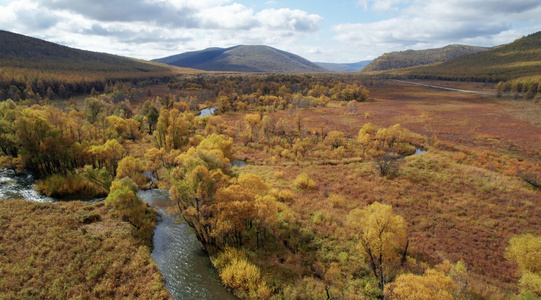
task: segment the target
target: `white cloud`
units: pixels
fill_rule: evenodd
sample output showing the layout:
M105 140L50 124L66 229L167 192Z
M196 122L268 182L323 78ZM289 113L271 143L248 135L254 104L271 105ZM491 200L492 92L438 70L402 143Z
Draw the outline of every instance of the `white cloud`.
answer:
M8 5L0 8L0 28L45 39L73 47L102 52L106 52L147 59L215 46L226 47L241 44L251 44L286 45L302 39L309 34L318 30L324 18L301 10L285 9L266 9L257 11L230 0L77 0L14 0Z
M323 18L321 16L313 14L309 14L304 11L288 9L265 9L258 13L257 17L260 23L265 27L283 30L306 32L311 32L319 30L319 25L323 22Z
M500 0L423 0L406 1L398 0L360 0L360 4L367 8L374 10L396 10L396 16L388 19L369 23L340 24L333 27L336 41L353 45L374 57L378 56L386 52L410 49L422 49L439 47L454 43L470 44L484 46L491 46L509 42L513 39L536 31L541 30L541 2L537 0L504 1ZM513 24L522 24L520 28L515 28Z

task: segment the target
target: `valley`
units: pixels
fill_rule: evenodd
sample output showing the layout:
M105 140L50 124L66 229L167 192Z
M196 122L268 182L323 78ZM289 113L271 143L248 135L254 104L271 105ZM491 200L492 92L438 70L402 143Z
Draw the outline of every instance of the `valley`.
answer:
M214 48L173 57L166 63L197 57L188 67L227 66L202 70L178 68L159 63L84 53L29 39L36 49L21 52L30 59L6 59L20 65L0 66L0 168L12 177L16 170L36 177L35 190L45 196L27 199L59 199L66 202L49 203L15 200L0 200L0 298L147 298L234 297L249 299L407 299L415 289L442 299L512 299L538 296L537 248L541 226L541 111L535 52L527 47L531 61L521 74L520 67L494 77L485 69L464 81L440 79L462 79L469 69L459 67L481 56L496 66L512 63L507 55L502 63L491 59L512 48L514 62L524 60L517 46L535 47L539 33L502 47L465 55L437 65L364 73L329 73L321 69L272 71L246 68L230 69L239 54L249 57L242 63L257 69L261 47ZM65 60L39 62L39 48L66 51ZM182 278L195 281L214 272L218 275L192 289ZM103 59L107 68L86 69L84 60ZM263 52L287 58L287 53L266 46ZM8 195L12 179L2 179L2 195ZM166 235L170 233L192 237L181 241ZM443 65L452 66L446 76L439 76ZM198 257L186 262L183 250ZM309 62L293 56L294 61L313 67ZM274 67L281 68L291 62L280 60ZM166 261L162 260L173 252L179 256ZM105 200L88 204L88 199L101 198ZM533 257L528 264L521 261L524 256ZM123 274L135 270L135 279ZM274 59L259 59L265 65ZM158 200L169 205L151 205ZM52 263L50 257L64 257Z

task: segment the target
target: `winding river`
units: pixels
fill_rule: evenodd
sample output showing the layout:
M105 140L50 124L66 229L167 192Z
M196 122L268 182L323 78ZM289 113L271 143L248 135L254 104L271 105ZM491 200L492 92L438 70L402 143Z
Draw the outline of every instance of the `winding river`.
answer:
M138 192L142 199L159 211L161 219L154 232L154 249L151 255L164 277L166 286L173 298L177 300L184 299L237 299L231 293L220 284L216 271L212 266L208 257L204 254L198 241L187 225L183 223L177 224L174 217L167 213L166 208L173 205L166 190L149 190ZM34 178L28 174L20 173L7 169L0 169L0 199L10 200L15 199L24 199L28 201L43 202L56 202L56 199L40 195L34 190Z

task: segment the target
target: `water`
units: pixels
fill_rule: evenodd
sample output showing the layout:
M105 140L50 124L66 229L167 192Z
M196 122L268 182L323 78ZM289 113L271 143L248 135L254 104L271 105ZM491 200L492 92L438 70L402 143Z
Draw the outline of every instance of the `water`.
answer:
M190 230L189 226L184 223L176 224L175 217L166 213L166 208L174 204L169 198L168 192L163 190L139 191L140 196L148 203L159 211L162 219L154 231L154 249L151 255L164 277L166 286L174 299L237 299L221 285L216 271L212 266L209 258L202 250L200 245L195 236Z
M246 161L242 160L234 160L230 163L229 168L236 167L240 168L245 166L246 165Z
M200 114L199 117L202 117L212 115L214 114L215 110L219 108L219 106L214 106L216 107L202 109Z
M11 200L19 199L23 199L28 201L41 202L51 202L56 200L54 199L37 193L34 188L35 180L33 176L29 174L23 173L19 173L13 170L7 169L0 169L0 199Z
M220 284L216 271L212 266L208 257L203 253L199 242L186 224L176 224L173 217L166 212L166 207L173 205L167 191L159 190L139 191L140 196L148 203L159 211L162 219L154 231L154 249L151 255L164 277L167 288L175 300L186 299L237 299ZM34 190L35 179L31 175L7 169L0 169L0 199L10 200L21 199L38 202L56 202L56 199L40 195Z
M412 155L415 155L422 154L427 152L427 150L425 150L417 148L415 151L416 152Z

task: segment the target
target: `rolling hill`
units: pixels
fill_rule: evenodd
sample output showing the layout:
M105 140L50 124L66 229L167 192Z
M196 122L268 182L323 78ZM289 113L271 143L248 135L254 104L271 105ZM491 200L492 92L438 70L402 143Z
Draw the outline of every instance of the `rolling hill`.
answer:
M425 66L420 66L401 70L387 71L386 74L391 74L417 78L426 78L456 80L487 81L497 82L526 77L541 76L541 31L518 39L511 43L497 47L487 51L473 53L461 56L443 63Z
M195 73L200 71L176 68L168 65L109 54L80 50L22 35L0 30L0 101L10 98L14 100L33 98L36 102L43 97L52 98L67 98L73 95L89 93L93 88L97 91L104 91L106 84L117 81L145 82L147 83L166 82L177 73Z
M404 51L387 53L375 59L362 70L363 72L399 69L420 65L424 65L447 61L466 54L474 53L488 50L490 48L460 45L449 45L441 48L422 50L408 50Z
M359 61L361 62L353 63L330 63L316 62L315 64L319 65L321 67L333 72L358 72L360 71L372 61Z
M84 73L100 72L131 73L168 72L172 69L167 66L140 60L114 55L94 52L76 49L34 38L22 35L0 30L0 66L27 69L37 69L45 71L74 71Z
M241 45L228 48L209 48L204 50L184 53L172 56L154 60L155 61L181 67L191 68L208 71L254 72L285 73L302 73L327 72L329 71L297 55L270 47L257 45L252 46L248 45Z

